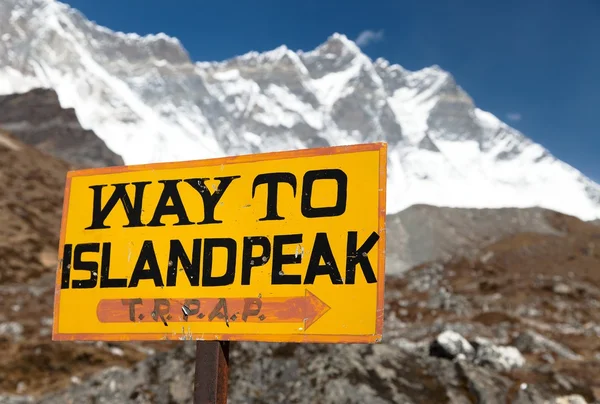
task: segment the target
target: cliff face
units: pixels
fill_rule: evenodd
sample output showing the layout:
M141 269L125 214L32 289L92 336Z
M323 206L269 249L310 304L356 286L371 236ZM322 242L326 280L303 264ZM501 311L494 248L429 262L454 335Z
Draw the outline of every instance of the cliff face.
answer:
M104 142L93 131L84 129L80 124L73 108L62 108L57 95L55 91L50 89L34 89L24 93L0 96L0 128L11 133L21 141L37 148L72 164L77 167L93 167L123 165L123 159L108 148Z

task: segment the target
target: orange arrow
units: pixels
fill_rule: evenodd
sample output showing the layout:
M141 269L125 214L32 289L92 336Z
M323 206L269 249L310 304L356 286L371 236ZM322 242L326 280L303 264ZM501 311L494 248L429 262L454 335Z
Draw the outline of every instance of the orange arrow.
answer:
M100 322L163 322L166 326L170 322L200 322L225 321L228 325L235 322L282 323L303 322L305 331L331 308L310 291L306 290L304 296L291 297L243 298L239 297L225 298L211 298L165 299L161 298L105 299L99 301L97 308L97 317Z

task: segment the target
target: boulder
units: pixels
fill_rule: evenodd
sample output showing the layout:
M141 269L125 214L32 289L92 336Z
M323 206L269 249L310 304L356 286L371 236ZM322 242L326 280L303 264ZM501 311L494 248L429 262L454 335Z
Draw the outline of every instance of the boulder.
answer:
M472 345L463 337L457 332L450 330L446 330L437 336L430 346L429 351L430 356L448 359L454 359L461 355L465 358L473 358L475 355L475 351Z

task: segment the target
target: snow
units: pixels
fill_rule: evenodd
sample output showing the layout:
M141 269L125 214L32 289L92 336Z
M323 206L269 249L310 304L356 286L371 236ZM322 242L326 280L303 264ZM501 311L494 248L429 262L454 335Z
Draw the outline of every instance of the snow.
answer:
M235 69L229 69L231 70L221 71L217 72L213 74L213 78L217 80L226 81L231 81L235 80L240 79L240 74L239 70Z
M501 122L492 114L486 111L484 111L476 107L474 110L476 118L477 118L480 124L489 129L495 129L501 126Z
M270 51L268 51L262 54L262 59L272 61L276 61L282 58L287 54L289 50L288 49L285 45L282 45Z
M38 78L24 75L17 70L9 66L0 69L0 90L0 94L23 93L37 87L47 87Z
M11 14L10 18L10 22L13 23L14 23L20 19L21 18L25 16L25 14L24 10L16 9L14 9Z
M360 71L361 65L357 63L351 65L348 69L338 72L331 73L326 75L321 78L312 80L310 84L318 99L325 108L330 108L338 99L342 98L346 91L349 90L348 82L356 76Z
M251 132L245 132L243 135L245 141L246 141L258 147L261 146L262 142L262 138L259 136Z
M297 96L293 94L287 89L283 87L271 84L268 87L265 92L266 95L276 100L280 107L288 111L293 111L301 116L304 121L312 127L318 130L322 129L323 127L322 115L316 111L308 104L299 100Z
M169 65L168 61L167 61L163 59L159 60L154 60L153 62L155 66L162 67L167 66Z
M340 33L333 33L330 38L330 40L335 40L339 41L343 44L345 49L350 52L358 54L361 54L361 51L359 47L345 35Z
M163 33L143 36L136 34L116 32L91 22L68 6L54 0L4 1L0 6L6 12L0 14L0 94L28 91L36 87L55 88L63 107L73 107L83 127L91 129L129 164L197 159L237 154L308 147L307 138L315 135L333 145L355 144L374 139L389 141L387 204L389 214L418 203L456 207L522 207L541 206L590 220L600 217L600 204L593 199L592 191L600 188L572 167L556 159L545 149L487 112L475 107L472 118L483 134L458 134L462 140L452 140L448 133L433 131L427 124L441 98L448 100L449 74L436 66L410 71L380 58L373 63L344 35L334 34L327 41L336 41L346 63L311 77L303 60L325 65L339 56L327 53L331 48L324 44L308 52L294 52L284 45L265 53L249 52L231 61L211 62L171 61L173 56L147 53L146 49L154 41L166 41L185 54L178 40ZM344 117L349 121L360 118L355 127L345 128L332 113L333 106L343 97L360 108L357 116ZM135 55L148 55L148 59L131 62L104 53L112 48L107 44L124 42L127 50L140 50ZM389 106L391 116L402 129L402 137L386 128L380 112ZM440 151L430 151L418 145L427 135ZM43 38L55 38L50 44ZM297 126L302 132L293 132Z
M397 89L389 99L388 102L395 114L398 122L403 127L403 135L407 137L412 143L416 143L423 138L428 129L427 119L438 100L436 93L448 78L447 74L441 74L435 69L427 68L420 71L411 73L405 76L408 86ZM397 70L400 66L390 66L391 69ZM423 83L427 83L425 89L423 89Z
M573 174L555 161L531 166L530 160L524 159L514 162L499 162L477 153L477 145L473 142L438 142L441 153L401 146L402 151L393 148L388 152L390 161L389 167L387 204L390 211L399 211L414 204L423 203L452 207L494 208L511 207L533 207L540 206L577 216L592 217L598 207L588 198L573 198L573 195L583 195L585 184L573 180ZM589 216L580 213L590 212Z

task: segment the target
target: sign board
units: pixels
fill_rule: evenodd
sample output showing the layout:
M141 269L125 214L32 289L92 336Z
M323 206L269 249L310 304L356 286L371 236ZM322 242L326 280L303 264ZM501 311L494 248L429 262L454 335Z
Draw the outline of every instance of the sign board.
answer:
M384 142L351 146L248 155L206 160L80 170L67 173L56 282L53 340L234 340L300 342L372 343L381 341L383 322L386 178L387 147Z

